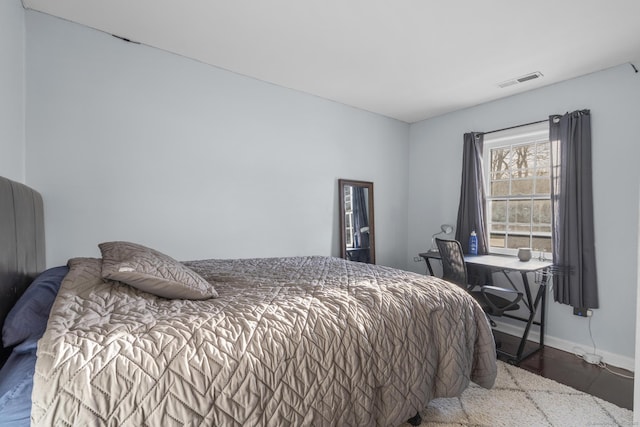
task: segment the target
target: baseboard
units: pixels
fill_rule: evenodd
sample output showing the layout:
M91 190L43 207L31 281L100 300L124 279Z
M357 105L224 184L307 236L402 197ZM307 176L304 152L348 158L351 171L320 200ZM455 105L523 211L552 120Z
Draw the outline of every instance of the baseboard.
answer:
M554 337L547 334L545 336L545 346L551 347L571 353L589 353L593 352L593 348L589 347L573 342ZM596 353L602 356L602 361L608 365L613 367L617 367L635 372L635 360L629 357L597 349ZM522 336L524 329L516 326L498 321L494 318L497 326L495 330L516 336ZM531 330L529 334L529 340L539 342L539 332Z

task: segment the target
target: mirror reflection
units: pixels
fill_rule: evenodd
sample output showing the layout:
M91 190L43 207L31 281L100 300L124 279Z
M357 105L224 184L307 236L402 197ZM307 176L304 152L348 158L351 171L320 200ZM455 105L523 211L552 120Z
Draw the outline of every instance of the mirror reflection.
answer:
M375 249L373 195L373 182L339 179L339 187L340 203L341 257L349 260L375 264Z

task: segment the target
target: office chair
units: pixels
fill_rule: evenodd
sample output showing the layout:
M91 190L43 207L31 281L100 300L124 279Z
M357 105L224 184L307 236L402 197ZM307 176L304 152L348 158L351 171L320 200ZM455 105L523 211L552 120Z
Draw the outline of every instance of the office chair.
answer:
M443 272L443 279L453 283L468 291L480 305L485 313L489 316L502 316L504 312L517 310L520 308L519 303L523 297L523 293L515 290L489 285L471 285L470 286L461 243L455 240L448 240L436 238L436 244L441 257ZM488 317L492 327L496 326L495 322ZM475 290L478 286L481 290Z

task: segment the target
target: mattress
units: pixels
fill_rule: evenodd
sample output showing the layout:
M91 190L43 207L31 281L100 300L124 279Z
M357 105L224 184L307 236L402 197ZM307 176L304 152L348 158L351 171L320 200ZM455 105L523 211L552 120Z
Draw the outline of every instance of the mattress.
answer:
M352 262L330 257L279 258L193 261L184 263L216 288L217 298L194 300L161 298L116 281L102 279L102 259L73 258L50 314L47 329L38 344L31 412L32 426L70 425L141 426L170 425L279 426L290 425L397 426L424 408L433 398L459 396L471 380L484 387L492 387L496 373L495 345L486 316L476 302L462 289L440 279L375 265Z

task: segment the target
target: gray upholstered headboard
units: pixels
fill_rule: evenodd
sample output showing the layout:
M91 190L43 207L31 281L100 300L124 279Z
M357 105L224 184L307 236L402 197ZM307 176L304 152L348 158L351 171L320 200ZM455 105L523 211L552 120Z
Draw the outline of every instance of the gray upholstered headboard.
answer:
M43 201L41 195L34 190L22 184L0 177L0 330L9 311L37 274L45 270L45 247Z

